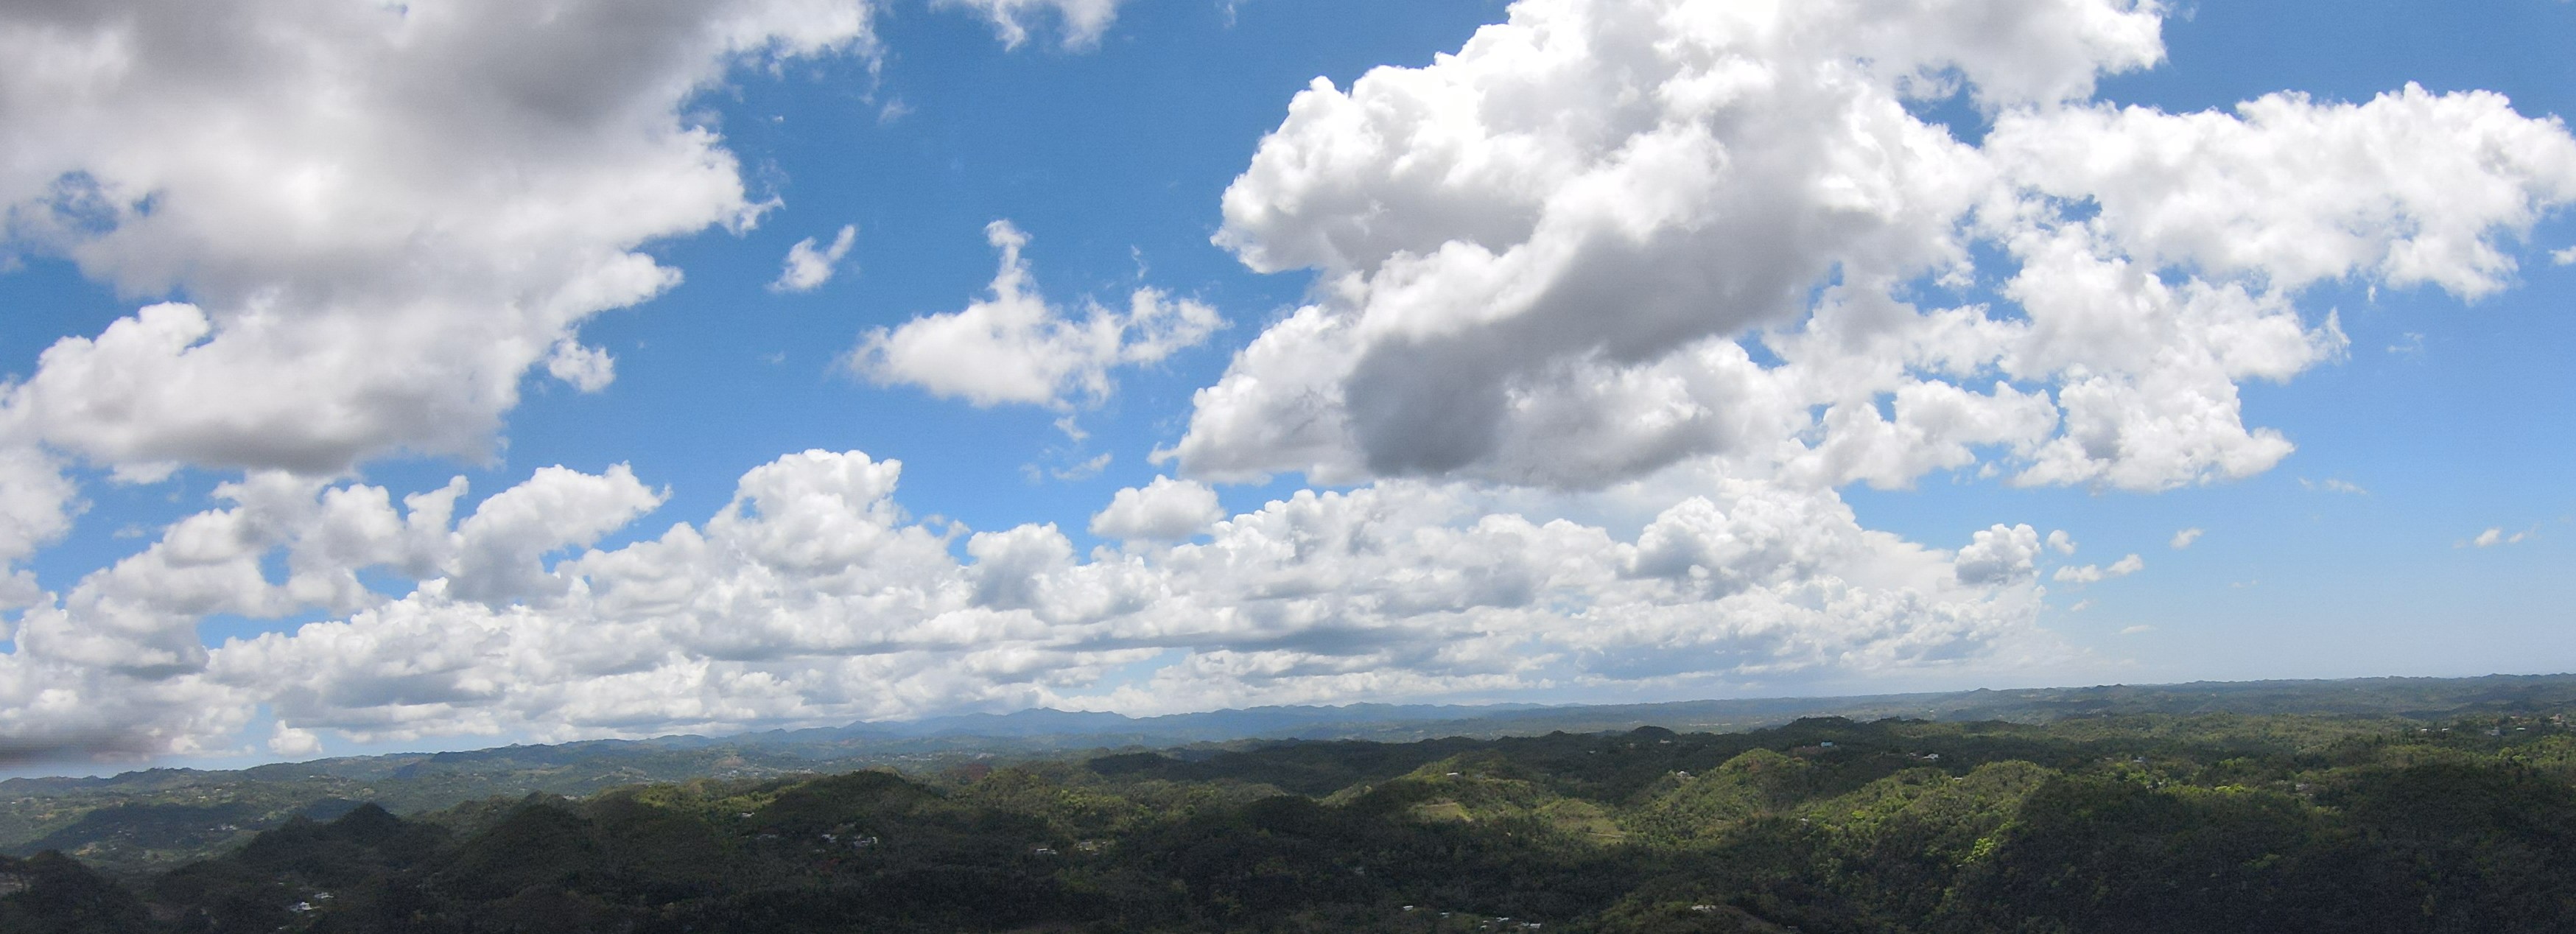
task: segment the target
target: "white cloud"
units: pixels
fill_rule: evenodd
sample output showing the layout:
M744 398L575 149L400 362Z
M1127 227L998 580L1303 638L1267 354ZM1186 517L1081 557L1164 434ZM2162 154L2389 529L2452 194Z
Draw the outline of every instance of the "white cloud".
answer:
M2145 624L2126 626L2117 633L2124 636L2142 634L2155 631L2157 627Z
M779 277L768 286L773 292L807 292L826 284L835 274L837 266L853 247L857 231L855 225L843 225L828 246L818 248L816 238L808 237L791 246Z
M2024 664L2065 651L2035 627L2037 534L2027 526L1988 528L1955 555L1863 529L1834 494L1727 480L1656 514L1632 540L1593 526L1508 512L1467 486L1402 483L1288 498L1207 526L1202 543L1103 549L1083 559L1052 525L974 533L955 558L947 532L913 522L893 500L899 465L852 453L805 452L747 471L732 503L704 523L544 565L543 555L606 535L661 500L620 467L596 476L548 468L448 525L463 482L392 505L387 491L268 474L226 492L236 505L177 523L145 554L92 578L63 603L31 610L17 652L0 657L0 734L19 749L118 754L233 748L261 704L275 712L281 752L336 733L359 741L497 731L558 738L740 728L1041 704L1150 712L1351 697L1451 697L1552 686L1675 691L1757 677L1772 685L1799 678ZM340 599L348 616L198 650L192 623L208 612L272 615ZM337 589L362 567L394 569L422 582L399 599ZM1135 516L1102 520L1151 525L1164 500L1196 499L1182 480L1132 492ZM1169 652L1177 661L1132 684L1111 675ZM282 549L295 576L282 584L261 578L261 562ZM132 636L88 652L77 639L131 630ZM195 655L139 666L154 645Z
M1999 524L1973 534L1971 545L1960 551L1955 565L1960 581L1971 585L2016 582L2029 579L2035 575L2034 560L2038 553L2038 541L2035 530L2026 524L2008 527ZM2054 547L2062 538L2062 533L2052 533L2049 542Z
M2462 544L2470 547L2485 548L2501 545L2519 544L2535 533L2529 530L2507 534L2501 527L2490 527Z
M746 199L735 160L715 134L682 121L681 107L739 63L869 48L869 8L855 0L731 0L643 16L630 4L588 1L532 6L495 0L433 5L141 0L0 14L0 203L16 242L72 258L86 274L133 294L185 293L190 301L146 307L93 338L65 337L5 399L11 431L105 464L152 462L330 472L393 449L480 457L516 396L519 377L594 313L648 299L679 278L636 248L717 225L749 225L765 208ZM555 358L577 383L607 372L568 354Z
M196 619L215 612L267 618L311 607L348 612L373 601L354 573L371 565L427 574L449 563L454 552L446 527L454 501L465 491L462 482L405 499L406 513L396 513L383 489L364 487L326 489L319 482L276 471L264 471L216 488L215 497L233 505L190 516L165 528L153 546L82 578L69 592L28 611L17 637L22 655L153 679L202 667L206 656L195 630ZM271 581L261 562L275 551L284 551L286 580Z
M399 511L383 487L332 485L280 471L261 471L215 490L230 506L190 516L166 528L152 547L84 577L65 595L48 594L20 620L15 651L0 658L0 703L29 706L16 717L0 715L0 750L207 752L223 748L226 734L249 720L263 689L208 677L222 651L204 648L196 624L210 614L273 618L306 611L362 612L387 602L360 582L359 572L374 569L415 578L444 599L481 600L499 608L561 596L565 584L540 563L552 551L589 544L658 504L662 495L643 487L623 464L595 477L553 466L486 500L461 523L450 524L465 481L404 497ZM307 733L281 725L271 744L281 754L300 754ZM78 716L45 713L46 697L79 708Z
M274 726L271 737L266 744L272 754L288 759L312 757L319 754L323 748L320 738L312 731L293 728L281 722Z
M1002 253L990 298L970 303L964 311L920 317L891 330L879 328L866 333L845 361L849 369L881 385L910 384L944 397L962 398L975 405L1034 404L1062 409L1107 398L1112 389L1108 371L1117 366L1150 364L1203 341L1224 322L1211 307L1192 300L1173 298L1154 288L1135 289L1124 312L1091 304L1079 321L1065 315L1038 292L1021 253L1029 238L1006 220L987 225L987 240Z
M381 601L360 583L355 572L372 566L410 575L438 574L455 553L448 520L464 483L406 497L399 513L381 487L324 487L285 472L263 471L217 489L216 497L234 504L174 522L147 550L83 577L66 595L47 594L20 619L14 651L0 659L0 758L84 752L103 755L215 751L251 717L238 692L202 677L210 658L194 627L205 615L223 613L259 618L318 608L346 613ZM283 551L286 580L270 581L262 563Z
M2127 576L2143 569L2144 565L2143 559L2137 554L2130 554L2107 566L2093 565L2059 567L2051 577L2054 581L2079 585L2097 583L2104 580Z
M534 5L488 0L414 6L301 0L134 1L0 9L0 236L11 250L58 255L122 294L186 297L140 308L93 335L60 338L23 381L0 386L0 562L15 561L65 529L78 495L60 468L83 459L126 481L149 481L182 466L329 475L395 451L480 458L486 455L533 366L586 392L614 378L612 359L574 336L592 314L651 298L680 278L638 248L655 240L753 223L767 206L747 200L735 160L714 133L682 119L689 99L740 65L872 49L869 7L861 0L730 0L650 11L599 0ZM6 577L0 603L26 598L23 578Z
M2052 530L2046 538L2046 543L2051 549L2062 555L2073 555L2078 549L2078 545L2067 532L2060 530Z
M448 587L449 595L499 605L560 594L563 584L543 567L542 556L563 548L586 546L659 506L668 494L650 489L636 479L627 464L617 464L601 475L585 474L559 466L538 469L529 480L484 501L456 528L456 561Z
M67 532L77 511L74 501L78 488L63 473L57 460L33 445L11 445L0 439L0 570L14 565ZM5 584L0 586L0 607L17 606Z
M1952 3L1732 5L1526 0L1459 50L1424 68L1376 68L1345 89L1320 81L1301 94L1226 194L1219 241L1255 270L1315 269L1319 299L1267 328L1197 400L1187 434L1161 457L1191 476L1232 481L1294 471L1322 483L1417 475L1592 489L1702 459L1733 475L1903 488L1927 472L2003 464L2018 482L2156 490L2268 471L2293 449L2287 437L2243 422L2239 382L2287 379L2347 349L2335 316L2302 314L2299 288L2330 279L2432 284L2469 298L2500 288L2512 266L2497 244L2576 196L2576 142L2557 121L2521 118L2493 94L2432 95L2414 87L2354 106L2276 94L2227 113L2171 114L2087 102L2095 76L2157 63L2160 7L2104 0L1972 0ZM1912 116L1908 102L1960 88L2000 116L1978 146ZM2009 304L1921 308L1897 297L1990 284ZM2012 258L1980 266L1969 249L1982 241Z
M2567 248L2555 251L2550 254L2552 261L2555 265L2576 265L2576 245Z
M2145 108L2098 105L2051 113L2015 113L2001 117L1987 147L2023 183L2056 198L2089 199L2100 211L2087 225L2143 263L2257 277L2274 288L2290 289L2358 273L2393 285L2431 284L2468 298L2501 289L2514 266L2494 236L2527 232L2546 207L2576 199L2576 144L2557 121L2525 119L2500 95L2488 92L2437 95L2411 84L2361 104L2317 103L2298 93L2273 94L2240 104L2234 113L2168 114Z
M1108 507L1093 516L1088 529L1095 535L1117 539L1175 541L1196 535L1225 515L1214 491L1201 483L1160 476L1144 487L1120 489Z
M2189 548L2204 535L2204 530L2198 527L2189 527L2177 531L2169 541L2169 547L2175 550L2181 550Z
M546 366L549 374L584 393L597 393L614 381L614 358L603 350L582 345L568 338L557 342L547 359Z
M1081 49L1095 46L1114 20L1120 0L937 0L937 5L959 7L982 13L993 23L998 36L1008 48L1017 48L1028 39L1031 17L1042 11L1052 14L1060 23L1062 46L1067 49Z
M2333 478L2313 482L2301 477L2299 483L2306 490L2348 495L2368 495L2367 489L2353 482Z
M2135 266L2093 254L2081 235L2060 235L2024 256L2024 267L2005 288L2033 320L2024 340L2001 359L2008 372L2057 375L2058 434L2035 447L2016 482L2027 484L2097 484L2132 490L2159 490L2213 479L2246 477L2269 469L2293 450L2288 440L2272 429L2247 429L2242 423L2236 380L2255 375L2282 377L2341 352L2344 339L2331 314L2320 328L2307 331L2285 304L2232 287L2194 283L2175 291Z

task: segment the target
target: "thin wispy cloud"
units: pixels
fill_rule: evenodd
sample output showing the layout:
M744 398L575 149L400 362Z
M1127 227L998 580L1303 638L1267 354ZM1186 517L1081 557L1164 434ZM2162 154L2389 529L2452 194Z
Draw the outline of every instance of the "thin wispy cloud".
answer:
M1007 47L1016 48L1028 40L1032 30L1042 22L1052 20L1061 32L1060 43L1067 50L1087 49L1097 45L1115 19L1121 0L937 0L937 5L973 10L982 14L992 23L999 37Z
M2490 527L2470 538L2457 543L2455 547L2489 548L2501 545L2510 545L2519 544L2537 534L2537 528L2508 533L2501 527Z
M2130 554L2109 565L2089 565L2060 567L2053 574L2051 580L2081 586L2130 575L2145 569L2142 557L2136 554Z

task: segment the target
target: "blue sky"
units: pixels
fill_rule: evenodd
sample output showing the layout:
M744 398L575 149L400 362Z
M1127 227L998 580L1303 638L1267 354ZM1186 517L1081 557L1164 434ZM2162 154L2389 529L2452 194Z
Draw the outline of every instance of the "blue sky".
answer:
M2429 5L2008 0L1876 4L1009 0L568 4L544 21L501 4L232 3L99 3L0 18L24 94L2 101L0 280L0 554L20 576L0 592L0 761L38 770L756 728L1048 705L1152 713L1269 703L1611 701L2080 683L2561 671L2570 667L2569 296L2576 293L2574 5L2538 0ZM791 250L828 251L846 226L846 251L790 284Z

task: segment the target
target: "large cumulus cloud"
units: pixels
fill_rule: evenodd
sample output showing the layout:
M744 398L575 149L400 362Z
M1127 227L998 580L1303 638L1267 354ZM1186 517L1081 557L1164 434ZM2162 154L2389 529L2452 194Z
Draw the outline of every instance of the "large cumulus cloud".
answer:
M178 299L144 307L93 336L62 338L23 381L0 388L0 449L45 447L147 479L177 465L326 474L395 450L481 458L533 365L591 392L613 379L613 360L578 341L577 327L594 313L651 298L680 277L637 249L655 239L754 222L767 206L748 198L735 160L714 131L682 119L684 103L737 66L870 48L869 10L863 0L661 0L614 2L376 4L307 0L15 4L0 13L0 249L61 255L126 295ZM0 455L0 558L25 549L16 540L47 531L69 492L26 454Z
M1188 433L1168 453L1186 473L1223 480L1291 471L1334 483L1390 476L1451 476L1579 489L1615 483L1695 458L1719 458L1737 475L1904 487L1926 472L1988 461L2029 483L2084 483L2147 490L2260 472L2292 450L2287 438L2243 423L2236 388L2245 378L2285 379L2343 350L2335 319L2296 307L2303 287L2346 277L2482 296L2513 270L2508 241L2576 196L2576 144L2557 120L2524 118L2493 93L2434 95L2409 87L2357 106L2275 94L2228 113L2170 114L2091 101L2095 76L2158 63L2160 7L2126 0L1991 0L1714 4L1635 0L1525 0L1457 51L1424 68L1378 68L1344 89L1320 81L1301 94L1226 195L1219 241L1257 270L1316 270L1318 299L1260 335L1198 399ZM1919 115L1923 104L1957 95L1989 125L1975 144Z

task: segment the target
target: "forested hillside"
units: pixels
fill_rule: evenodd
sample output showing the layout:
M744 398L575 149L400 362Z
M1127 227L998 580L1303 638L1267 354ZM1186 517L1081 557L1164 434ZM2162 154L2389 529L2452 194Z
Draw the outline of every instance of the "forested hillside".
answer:
M1816 719L1744 734L1679 734L1664 730L1402 743L1286 742L1230 751L1140 752L911 775L869 770L824 777L637 785L576 799L532 794L403 817L368 804L325 821L297 819L226 855L164 872L116 879L54 854L0 864L0 930L225 932L1300 931L1905 932L2564 931L2576 926L2576 737L2557 716L2499 715L2440 724L2293 716L2151 715L2026 724Z
M2396 730L2457 719L2576 710L2576 675L2095 686L1851 697L1712 700L1636 705L1273 707L1144 718L1038 710L710 738L682 736L640 741L596 741L451 752L334 758L229 771L154 769L98 778L16 778L0 780L0 855L28 856L54 848L119 877L156 871L228 851L298 815L326 821L365 801L405 815L473 801L538 793L582 797L623 786L704 778L766 780L887 767L922 776L970 762L1072 757L1096 751L1181 747L1194 756L1281 739L1363 739L1395 744L1433 738L1617 732L1650 725L1687 732L1736 733L1818 716L2036 723L2137 715L2314 714L2346 718L2336 729Z

